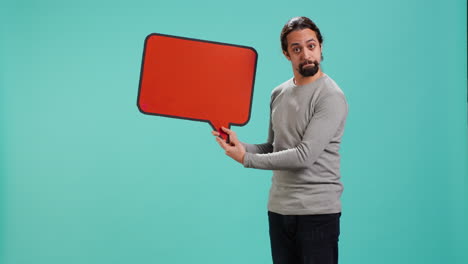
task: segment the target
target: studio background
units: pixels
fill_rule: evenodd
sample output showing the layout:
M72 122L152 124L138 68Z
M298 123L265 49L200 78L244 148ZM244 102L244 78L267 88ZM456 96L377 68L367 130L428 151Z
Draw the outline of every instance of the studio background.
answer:
M272 172L244 168L227 157L212 137L207 123L142 115L136 105L144 40L149 33L161 33L255 47L259 55L250 122L245 127L233 127L243 142L263 143L267 136L270 92L273 88L292 76L290 65L280 52L279 33L285 22L293 16L309 16L319 25L324 37L324 71L339 84L348 99L349 114L342 146L342 179L344 183L340 263L379 264L409 263L413 264L468 263L467 76L466 0L327 1L59 1L1 0L0 7L0 264L206 263L271 263L266 206Z

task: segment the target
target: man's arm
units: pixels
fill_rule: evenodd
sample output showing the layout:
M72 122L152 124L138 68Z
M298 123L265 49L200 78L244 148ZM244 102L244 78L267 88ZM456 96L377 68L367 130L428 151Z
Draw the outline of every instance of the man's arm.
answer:
M222 127L222 129L225 133L229 135L230 143L226 143L220 136L220 133L216 131L212 131L212 135L216 136L216 140L220 146L224 149L226 154L243 165L244 163L245 152L256 153L269 153L273 151L273 146L271 142L273 137L272 135L271 126L270 127L269 137L267 143L259 144L250 144L244 143L239 141L235 132L229 129Z
M251 168L274 170L289 170L306 168L316 161L327 145L336 134L341 124L345 121L347 114L347 105L343 95L334 94L328 96L320 101L316 108L316 110L307 127L302 140L296 147L278 152L263 154L246 153L242 159L244 167Z
M230 156L232 158L242 164L244 164L244 157L246 152L257 154L262 154L269 153L273 152L273 139L274 137L271 122L271 113L270 116L270 121L269 125L268 138L266 143L260 144L252 144L244 143L239 141L235 132L226 128L222 127L223 131L228 134L230 139L230 143L228 144L218 136L221 134L217 131L212 131L212 134L215 136L218 143L225 151L226 155Z

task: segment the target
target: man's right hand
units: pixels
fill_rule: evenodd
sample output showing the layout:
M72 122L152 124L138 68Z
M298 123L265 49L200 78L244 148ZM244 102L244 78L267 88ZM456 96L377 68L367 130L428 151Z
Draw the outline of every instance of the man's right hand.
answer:
M221 147L225 150L225 154L242 164L243 164L245 153L246 151L244 147L240 141L239 141L235 132L227 128L221 127L222 131L229 135L230 141L230 143L226 143L220 136L220 133L216 131L212 131L212 135L216 136L216 140Z

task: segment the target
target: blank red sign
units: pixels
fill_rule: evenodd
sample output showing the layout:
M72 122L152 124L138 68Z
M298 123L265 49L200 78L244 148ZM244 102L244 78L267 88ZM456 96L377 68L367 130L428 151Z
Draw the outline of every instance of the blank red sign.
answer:
M252 101L257 59L257 52L250 47L158 34L151 34L146 38L141 73L138 100L138 109L146 114L208 122L216 131L223 126L228 128L232 125L244 126L249 120Z

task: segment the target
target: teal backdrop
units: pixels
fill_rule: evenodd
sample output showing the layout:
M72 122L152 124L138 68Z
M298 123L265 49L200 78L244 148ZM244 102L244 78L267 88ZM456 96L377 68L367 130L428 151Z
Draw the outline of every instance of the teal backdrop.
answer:
M212 137L207 123L142 115L136 105L144 40L147 35L154 32L255 47L259 55L250 123L243 127L233 127L243 142L260 143L266 139L271 89L292 76L290 64L282 55L279 40L280 29L291 16L305 15L314 19L324 34L324 71L337 81L347 96L350 111L342 147L343 211L340 244L340 263L373 264L409 263L413 264L468 263L467 47L466 0L324 1L103 1L1 0L0 8L0 264L34 264L223 263L271 263L266 208L271 172L244 168L227 157Z

